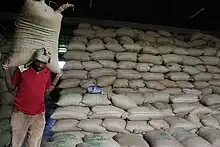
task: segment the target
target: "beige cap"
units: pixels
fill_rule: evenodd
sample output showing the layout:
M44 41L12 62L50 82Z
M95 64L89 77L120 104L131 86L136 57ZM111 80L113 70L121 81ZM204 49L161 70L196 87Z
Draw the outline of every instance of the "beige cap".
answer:
M34 60L38 60L45 63L49 63L50 59L50 57L45 48L44 48L37 50L35 53Z

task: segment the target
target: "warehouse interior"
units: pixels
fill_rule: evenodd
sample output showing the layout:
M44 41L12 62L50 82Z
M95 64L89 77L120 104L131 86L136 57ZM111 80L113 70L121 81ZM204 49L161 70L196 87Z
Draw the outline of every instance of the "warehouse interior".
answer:
M65 3L74 4L74 8L69 8L62 12L63 17L59 34L58 47L52 51L58 52L59 63L57 59L51 62L58 64L64 73L51 94L45 96L46 108L46 123L41 145L43 147L167 147L167 143L171 147L220 147L220 68L220 15L217 1L192 1L158 0L150 1L138 0L134 1L112 0L45 0L46 4L55 10ZM7 43L11 41L14 33L17 28L15 21L18 17L25 0L21 0L17 0L12 3L7 0L0 8L0 55L11 55L2 49ZM0 139L0 147L8 147L11 140L11 130L10 121L13 108L13 101L14 93L9 92L5 83L5 77L2 67L0 66ZM45 1L43 0L26 0L27 1ZM48 65L49 69L58 70ZM13 74L15 66L11 72Z

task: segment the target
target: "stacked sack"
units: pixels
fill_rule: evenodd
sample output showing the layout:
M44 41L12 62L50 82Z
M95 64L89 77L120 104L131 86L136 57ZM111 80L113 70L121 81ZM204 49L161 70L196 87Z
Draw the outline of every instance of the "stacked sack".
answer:
M77 136L83 141L83 136L95 133L108 133L113 132L119 134L114 139L118 142L122 142L122 146L126 144L116 138L137 138L139 143L145 137L145 147L146 140L150 146L157 147L157 142L161 139L152 139L159 135L166 142L164 131L171 136L169 140L174 140L175 146L179 146L188 144L180 139L179 134L189 136L198 140L203 139L194 133L214 124L216 130L219 126L217 117L220 109L219 95L220 96L218 80L220 80L219 55L220 41L215 37L198 33L193 34L186 42L186 37L182 36L175 36L163 30L155 32L126 28L121 28L115 29L109 28L105 29L98 26L87 24L79 24L78 28L73 32L74 36L68 46L67 51L63 56L67 61L63 68L64 72L61 82L58 87L62 89L58 103L59 107L51 117L58 120L53 129L55 135L70 134ZM104 94L90 94L86 93L86 89L92 85L95 85L102 88ZM142 134L146 136L137 137L130 137L127 133ZM213 122L206 122L212 118ZM199 146L198 143L193 144Z
M12 112L13 96L8 90L5 81L5 76L4 71L1 65L0 67L0 139L0 146L3 146L9 144L11 140L11 127L10 120ZM0 57L1 59L1 55L0 53Z

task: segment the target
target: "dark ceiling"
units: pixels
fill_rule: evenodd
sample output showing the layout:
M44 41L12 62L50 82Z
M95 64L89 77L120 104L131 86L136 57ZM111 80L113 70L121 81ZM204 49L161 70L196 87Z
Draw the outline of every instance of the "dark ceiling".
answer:
M65 18L69 18L78 17L99 19L110 20L128 21L146 24L153 24L160 25L173 26L183 28L191 28L198 29L207 30L215 32L219 32L220 28L220 10L218 5L217 0L213 1L211 0L209 1L205 0L203 1L191 0L134 0L87 0L50 0L56 2L59 6L60 5L67 2L75 4L75 12L70 9L66 10L63 14ZM0 5L0 11L1 15L0 24L4 25L9 31L10 29L9 21L2 20L2 18L9 18L9 16L1 12L9 12L18 13L21 7L23 0L17 0L13 1L8 0L3 2L5 3ZM194 17L189 18L194 14L200 10L204 10ZM56 5L51 3L51 6L56 7ZM48 4L49 0L46 0Z

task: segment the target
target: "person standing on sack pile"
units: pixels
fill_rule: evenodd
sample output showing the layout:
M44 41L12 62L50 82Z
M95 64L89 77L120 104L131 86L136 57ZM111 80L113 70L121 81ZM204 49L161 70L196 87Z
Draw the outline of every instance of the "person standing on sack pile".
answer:
M11 92L17 89L16 95L14 98L14 107L12 117L11 116L12 136L11 147L21 147L23 143L26 136L27 136L27 147L40 147L41 142L45 125L45 93L53 91L55 86L63 74L62 72L57 74L51 85L51 74L49 70L46 66L50 61L50 53L44 49L37 50L31 63L27 65L23 65L18 67L14 73L13 77L11 79L9 72L8 65L9 61L7 61L2 65L5 71L6 79L6 83L8 88Z

